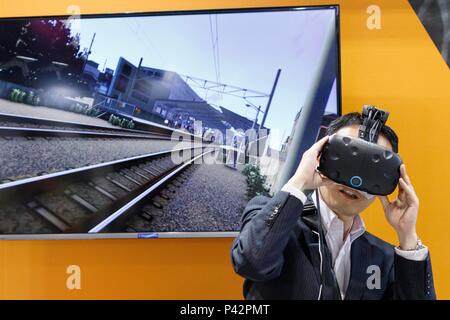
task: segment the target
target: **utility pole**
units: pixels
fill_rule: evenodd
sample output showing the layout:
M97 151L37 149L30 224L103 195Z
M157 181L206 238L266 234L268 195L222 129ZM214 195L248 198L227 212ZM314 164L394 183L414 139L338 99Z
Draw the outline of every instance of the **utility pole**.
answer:
M90 46L88 52L88 56L87 56L88 58L91 53L91 51L93 44L96 34L97 33L94 33L92 38L91 41Z
M266 118L275 92L279 78L282 69L278 69L276 75L269 98L267 104L266 109L265 109L263 114L263 118L259 127L257 131L256 140L257 138L256 144L257 142L257 157L261 156L259 151L261 142L260 133L260 129L262 129L265 123ZM265 138L264 145L267 143L267 138ZM267 131L266 134L267 136Z
M278 69L271 92L269 96L269 100L268 100L267 104L260 127L261 128L264 126L267 115L272 101L275 90L276 89L279 78L281 71L281 69Z
M253 130L256 124L257 124L258 118L261 108L261 107L259 104L257 111L255 119L253 122L252 127Z
M105 59L104 64L102 70L102 72L105 72L106 67L107 59Z
M93 45L96 34L97 33L94 33L88 50L87 53L83 68L83 73L84 71L84 70L88 61L89 57L90 53L91 55L91 50Z

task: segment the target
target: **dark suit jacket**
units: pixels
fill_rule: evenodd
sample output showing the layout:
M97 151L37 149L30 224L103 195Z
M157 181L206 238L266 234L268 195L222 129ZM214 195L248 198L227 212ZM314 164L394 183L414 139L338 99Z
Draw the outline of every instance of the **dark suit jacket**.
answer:
M233 243L231 254L232 262L235 271L246 279L244 283L244 298L249 299L317 299L321 282L319 269L320 259L318 248L317 216L313 202L307 201L304 206L300 200L286 192L280 191L272 198L261 196L253 198L248 204L243 214L241 231ZM414 261L405 259L395 253L393 246L366 232L352 243L351 252L351 275L345 299L436 299L429 254L425 261ZM322 299L341 299L338 286L331 264L331 255L325 243L323 261L324 271L322 276L324 285L322 292Z

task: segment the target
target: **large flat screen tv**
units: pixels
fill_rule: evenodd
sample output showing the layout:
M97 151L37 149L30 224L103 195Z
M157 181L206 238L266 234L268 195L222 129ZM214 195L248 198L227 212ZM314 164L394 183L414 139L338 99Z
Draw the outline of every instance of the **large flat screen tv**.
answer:
M260 194L273 195L294 171L303 151L321 135L329 122L340 115L339 6L294 7L61 16L0 18L0 239L127 238L233 236L239 231L242 212L250 198Z

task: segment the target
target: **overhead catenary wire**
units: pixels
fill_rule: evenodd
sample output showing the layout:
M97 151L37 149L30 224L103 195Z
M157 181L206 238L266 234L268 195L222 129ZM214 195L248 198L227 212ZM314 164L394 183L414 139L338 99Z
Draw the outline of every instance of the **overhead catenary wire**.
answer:
M138 31L142 33L147 40L150 45L151 45L162 62L165 66L168 66L168 64L164 57L160 52L158 48L154 43L146 31L146 29L141 27L140 23L136 20L134 20L136 24L138 27Z
M213 24L213 19L212 15L209 15L209 18L210 34L212 51L214 67L215 77L216 82L219 83L221 82L220 67L220 61L219 44L218 23L218 19L217 15L214 15L215 21L214 23L215 27L214 29ZM220 99L222 99L222 95L223 94L219 93Z
M215 79L217 83L219 83L218 74L217 61L216 50L216 46L213 29L212 19L211 15L209 15L209 19L210 33L211 43L213 59L214 69L215 75Z

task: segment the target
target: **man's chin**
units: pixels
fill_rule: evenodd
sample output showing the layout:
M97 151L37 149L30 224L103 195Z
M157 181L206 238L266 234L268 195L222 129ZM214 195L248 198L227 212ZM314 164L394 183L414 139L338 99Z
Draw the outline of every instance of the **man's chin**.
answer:
M331 206L330 209L334 212L340 217L344 216L347 217L352 217L356 216L361 212L355 212L355 207L351 205L338 205L333 208Z

